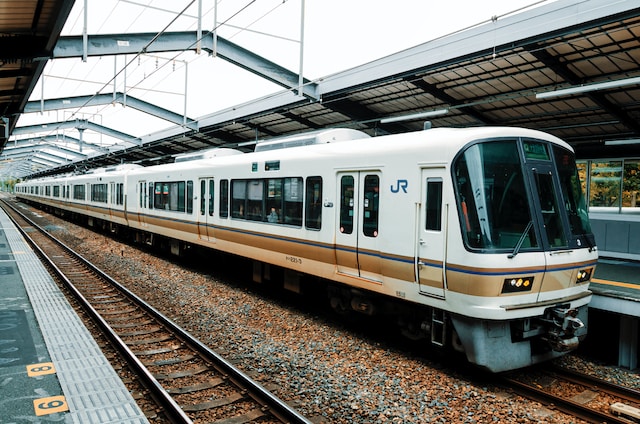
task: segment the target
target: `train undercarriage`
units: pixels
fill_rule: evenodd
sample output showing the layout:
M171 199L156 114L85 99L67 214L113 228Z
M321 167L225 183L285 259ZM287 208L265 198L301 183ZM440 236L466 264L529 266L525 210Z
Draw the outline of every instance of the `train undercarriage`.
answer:
M302 273L252 260L252 278L255 283L269 283L294 293L305 294L307 287L322 286L331 308L340 315L357 314L364 316L390 318L401 335L413 341L425 341L436 348L464 354L469 362L492 372L499 372L523 367L554 358L575 349L586 335L587 307L571 308L569 304L555 305L546 309L544 315L510 320L481 320L451 313L444 310L388 298L375 293L352 288L329 281L320 281L316 278ZM64 219L71 220L105 233L109 233L123 239L153 247L178 256L184 256L195 247L181 241L143 231L135 231L106 221L40 205L35 205Z

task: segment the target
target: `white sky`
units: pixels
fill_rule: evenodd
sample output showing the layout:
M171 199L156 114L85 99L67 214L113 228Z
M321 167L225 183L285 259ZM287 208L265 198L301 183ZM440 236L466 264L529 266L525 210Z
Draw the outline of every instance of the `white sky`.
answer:
M459 30L541 2L537 0L455 0L445 1L423 0L305 0L304 76L312 80L372 61ZM183 52L153 56L127 57L126 62L133 61L127 69L127 94L182 114L185 102L185 62L188 62L186 97L188 118L196 118L282 90L279 86L267 82L219 58L213 58L204 53ZM226 22L219 29L219 34L229 40L297 73L299 69L300 10L302 0L218 0L218 22ZM190 4L191 0L88 0L88 34L104 34L196 30L197 0L189 7L184 16L176 19L177 14ZM126 65L125 57L90 58L85 64L79 59L51 60L44 71L44 90L40 80L30 100L113 93L112 77ZM119 105L22 115L17 126L63 121L72 118L90 119L95 122L138 137L172 126L172 124ZM83 27L84 0L77 0L61 35L81 35ZM202 0L203 30L213 29L213 0ZM84 140L108 145L113 144L114 140L85 131ZM122 73L116 80L117 91L124 91L124 79ZM77 130L66 130L65 134L78 139Z

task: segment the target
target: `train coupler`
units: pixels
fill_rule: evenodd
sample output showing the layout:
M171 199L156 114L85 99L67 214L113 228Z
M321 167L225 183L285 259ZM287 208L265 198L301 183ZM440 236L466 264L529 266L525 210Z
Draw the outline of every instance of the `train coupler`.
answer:
M547 332L542 337L549 345L552 350L558 352L568 352L577 348L582 337L580 337L585 331L585 325L579 317L578 319L579 311L576 309L568 308L560 307L549 308L545 313L544 318L541 320L547 324Z

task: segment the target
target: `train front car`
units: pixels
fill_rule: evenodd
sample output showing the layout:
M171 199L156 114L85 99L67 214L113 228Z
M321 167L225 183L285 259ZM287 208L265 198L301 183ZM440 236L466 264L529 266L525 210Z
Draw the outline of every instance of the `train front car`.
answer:
M460 314L452 314L451 319L469 361L494 372L518 368L554 358L574 349L586 335L587 305L591 296L588 285L598 259L573 152L569 145L554 137L532 132L520 137L492 138L467 145L453 160L452 172L462 243L457 250L449 246L447 264L447 303L460 305Z

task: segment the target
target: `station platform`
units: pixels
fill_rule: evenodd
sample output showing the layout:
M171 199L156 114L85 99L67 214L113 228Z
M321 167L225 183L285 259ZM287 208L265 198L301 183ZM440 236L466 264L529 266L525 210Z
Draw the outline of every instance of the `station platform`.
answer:
M625 368L636 369L639 361L640 317L640 262L631 261L608 258L600 258L589 287L593 294L589 307L589 333L586 340L593 345L594 349L610 351L604 359L608 361L615 360L615 347L617 343L617 365ZM603 349L603 346L613 346L609 349Z
M146 418L99 347L37 257L4 212L0 208L0 423L45 422L84 423L149 423Z

